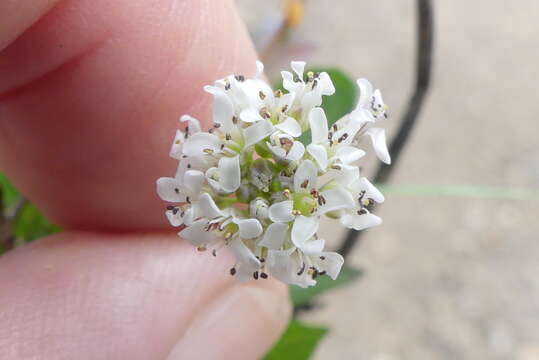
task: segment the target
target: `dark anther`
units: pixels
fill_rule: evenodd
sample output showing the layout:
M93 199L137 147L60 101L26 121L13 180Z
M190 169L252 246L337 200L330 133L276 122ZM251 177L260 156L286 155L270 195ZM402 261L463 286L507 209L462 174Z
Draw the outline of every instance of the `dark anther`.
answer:
M212 134L214 131L213 127L212 129L211 127L208 131L208 133Z
M345 132L338 140L339 144L340 143L345 140L346 140L346 139L348 136L347 132L346 134Z
M313 269L312 278L313 280L316 279L319 274L318 270L317 269Z
M165 208L168 210L173 210L175 207L171 205L170 205Z
M266 279L268 278L268 274L264 272L261 272L260 276L262 279Z
M216 249L214 249L212 250L212 254L215 258L217 256L217 252Z
M234 267L230 269L230 275L234 276L236 274L236 270Z
M294 74L293 79L294 82L301 82L301 80L297 74Z
M331 140L333 136L333 133L331 132L329 132L328 135L328 140L332 141Z
M302 266L297 274L297 276L301 276L305 270L305 263L303 263Z
M316 78L313 82L312 89L313 89L317 86L318 82L318 81Z
M236 116L233 116L232 119L233 124L237 124L238 122L238 120Z
M281 110L283 113L287 111L288 110L288 106L286 103L286 106L285 104Z
M242 75L235 75L235 79L240 82L243 82L245 79L246 78Z
M221 143L220 150L223 150L225 146L226 145L222 144Z
M228 132L225 136L225 138L228 142L229 141L232 139L230 134Z
M307 188L309 181L308 179L307 179L303 181L300 186L302 187L300 188Z
M337 124L333 124L333 130L336 131L338 130Z
M320 256L321 261L322 260L325 260L325 256Z
M359 215L363 215L367 213L368 212L364 209L361 209L357 211L358 216Z
M187 155L182 155L182 158L187 158Z
M220 128L221 126L221 124L219 123L214 123L213 127L216 128Z
M190 204L191 204L190 198L188 195L186 198L186 202Z
M191 164L187 164L187 168L190 169L191 168Z
M326 275L327 272L325 270L320 272L319 273L318 275Z
M266 95L261 91L259 91L259 96L261 100L264 100L266 97Z
M174 188L175 193L178 194L179 194L179 189L178 188Z
M253 274L253 278L256 280L258 280L259 276L259 272L257 271L256 270Z
M225 85L225 90L229 90L231 87L230 83L227 82Z
M172 210L173 215L176 215L178 213L179 209L180 208L174 207Z

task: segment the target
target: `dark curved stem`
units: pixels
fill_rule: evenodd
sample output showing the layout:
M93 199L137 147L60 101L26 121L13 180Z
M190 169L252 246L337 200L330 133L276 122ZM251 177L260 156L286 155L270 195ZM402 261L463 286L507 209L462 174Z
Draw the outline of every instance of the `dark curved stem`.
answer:
M396 166L403 150L413 129L423 104L425 96L429 88L431 77L433 42L433 12L431 0L417 0L417 35L416 76L415 89L409 101L407 109L402 119L396 135L390 144L389 149L392 159L392 166L383 164L379 167L374 179L374 183L386 183ZM359 241L361 233L355 230L349 230L338 251L341 255L346 256Z

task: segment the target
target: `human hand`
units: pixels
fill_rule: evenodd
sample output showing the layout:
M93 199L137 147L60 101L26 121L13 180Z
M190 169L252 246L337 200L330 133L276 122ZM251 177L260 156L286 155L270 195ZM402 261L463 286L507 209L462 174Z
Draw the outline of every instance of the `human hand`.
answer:
M230 0L114 0L35 0L31 2L9 1L0 2L0 167L16 185L54 221L67 230L11 252L0 259L0 359L254 359L262 356L284 327L290 313L285 287L270 279L241 284L227 274L234 260L223 251L217 258L200 254L170 231L164 216L164 205L154 192L156 178L174 171L175 161L167 157L171 136L178 125L175 119L188 112L210 125L212 96L202 91L202 86L231 73L254 74L256 54Z

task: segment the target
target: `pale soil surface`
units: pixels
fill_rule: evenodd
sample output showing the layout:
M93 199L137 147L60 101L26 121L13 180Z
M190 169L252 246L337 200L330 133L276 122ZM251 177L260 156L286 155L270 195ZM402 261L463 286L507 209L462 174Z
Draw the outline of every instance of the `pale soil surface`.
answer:
M333 329L318 348L315 359L421 360L440 359L500 359L539 360L539 200L508 200L388 195L386 203L377 212L385 219L382 226L369 232L361 246L355 249L349 261L367 271L362 280L322 298L323 307L301 317L307 322L327 324ZM539 188L539 45L539 1L517 1L435 1L436 49L433 86L417 128L392 179L392 184L480 184L489 186ZM299 38L318 43L318 49L309 61L315 65L336 65L355 77L366 76L381 88L394 121L399 119L412 86L415 2L410 0L388 2L340 0L336 1L308 1L307 15L297 34ZM259 14L261 1L241 0L242 15L252 24ZM326 225L321 233L332 242L336 241L337 227ZM389 137L395 128L388 122Z

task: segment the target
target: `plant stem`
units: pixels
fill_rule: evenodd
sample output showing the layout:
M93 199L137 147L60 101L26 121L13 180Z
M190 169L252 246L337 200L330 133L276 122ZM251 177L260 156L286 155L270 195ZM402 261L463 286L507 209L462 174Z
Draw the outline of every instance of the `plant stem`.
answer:
M417 33L416 76L415 89L409 101L407 109L402 118L396 135L389 146L389 152L392 158L392 166L382 164L378 169L374 179L374 183L385 183L389 179L397 164L403 149L405 146L413 129L423 104L430 85L432 64L433 40L433 9L431 0L417 0ZM353 248L359 241L361 233L355 230L350 229L342 242L338 252L343 256L347 256Z

